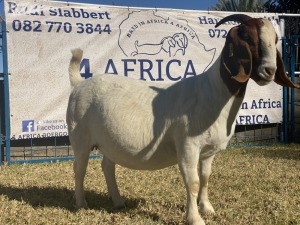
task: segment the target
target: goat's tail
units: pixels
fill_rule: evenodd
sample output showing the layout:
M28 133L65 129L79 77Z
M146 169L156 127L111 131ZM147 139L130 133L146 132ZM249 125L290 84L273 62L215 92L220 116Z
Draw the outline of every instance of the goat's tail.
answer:
M69 68L69 77L72 88L73 87L77 85L84 80L81 76L80 73L80 64L83 56L83 52L81 49L77 48L78 49L74 49L70 52L72 52L72 57L70 61Z

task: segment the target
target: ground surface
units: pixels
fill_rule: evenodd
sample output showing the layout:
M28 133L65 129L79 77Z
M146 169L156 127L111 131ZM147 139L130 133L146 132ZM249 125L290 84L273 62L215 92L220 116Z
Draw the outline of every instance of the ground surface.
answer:
M121 192L127 203L127 209L120 211L114 211L111 201L107 197L106 187L100 165L101 159L90 160L86 180L86 193L89 209L76 211L74 207L73 192L73 179L72 162L1 166L0 171L0 224L129 224L138 224L142 225L155 224L185 224L185 213L186 193L177 166L157 171L134 171L117 166L117 178ZM213 164L213 170L210 181L209 192L211 201L216 211L216 215L205 215L204 219L207 224L221 225L226 224L260 224L295 225L300 223L300 145L279 145L275 146L233 149L229 149L218 154Z

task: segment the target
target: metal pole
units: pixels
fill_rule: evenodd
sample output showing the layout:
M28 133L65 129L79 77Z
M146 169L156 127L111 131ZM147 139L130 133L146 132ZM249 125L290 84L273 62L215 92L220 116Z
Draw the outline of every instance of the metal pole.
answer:
M2 105L2 101L0 101L0 130L0 165L1 167L3 160L4 162L4 145L2 143L3 137L2 130L3 132L2 125L2 112L3 108ZM0 46L2 50L2 24L1 25L0 35L1 41ZM0 81L3 81L4 80L3 75L1 72ZM0 16L0 20L2 23L2 18ZM0 83L1 87L3 85L5 85ZM0 94L2 94L1 92Z
M291 141L294 142L295 140L295 92L294 88L291 88ZM291 38L291 80L294 84L295 80L295 52L296 54L295 49L296 41L295 43L296 38L297 37L293 35Z
M287 87L283 87L283 139L284 143L287 143L288 141L288 89ZM285 30L285 23L284 19L281 18L280 21L280 26L282 34L281 33L282 45L282 55L285 68L287 68L287 58L286 39L284 32Z
M4 162L4 145L2 143L3 138L2 137L2 120L1 113L2 115L1 109L0 107L0 165L1 167L3 160Z
M10 163L10 116L9 97L9 79L8 68L7 49L7 35L6 37L7 32L6 28L6 24L4 20L3 19L1 23L2 29L2 41L3 45L2 46L3 60L3 64L4 84L4 109L5 133L5 138L6 156L6 160L9 165Z
M2 99L1 99L0 104L0 165L1 167L3 160L4 162L4 146L2 140L3 142L3 136L4 136L2 132L4 131L3 127L1 126L3 125L2 122L2 115L3 111L1 110L3 110ZM2 87L3 83L2 85L4 79L3 78L1 73L0 80L1 83L0 84ZM2 93L2 92L0 93L1 95ZM2 40L2 35L1 38ZM1 96L0 99L1 98L2 98Z

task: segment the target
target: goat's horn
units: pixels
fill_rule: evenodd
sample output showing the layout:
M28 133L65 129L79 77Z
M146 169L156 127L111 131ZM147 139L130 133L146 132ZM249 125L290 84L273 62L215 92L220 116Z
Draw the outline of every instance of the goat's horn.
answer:
M225 17L218 22L215 26L216 27L217 27L222 24L229 21L234 21L242 23L244 23L250 19L251 19L253 18L249 16L244 14L235 14Z

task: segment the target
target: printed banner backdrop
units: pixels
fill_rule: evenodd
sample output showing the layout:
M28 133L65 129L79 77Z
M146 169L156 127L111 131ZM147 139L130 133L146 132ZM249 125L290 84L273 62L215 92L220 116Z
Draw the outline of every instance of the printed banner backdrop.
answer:
M237 22L229 22L215 29L216 22L230 14L225 12L214 12L183 10L117 7L109 6L34 0L5 0L5 14L8 32L8 52L10 96L11 128L11 139L39 138L68 135L65 117L68 99L71 89L69 82L68 67L72 49L80 47L84 50L84 58L81 64L81 75L86 78L103 73L109 73L113 76L124 76L149 82L177 82L183 79L200 74L209 68L219 55L223 47L227 33L231 27L236 26ZM237 119L237 124L279 123L282 119L282 88L274 83L264 87L260 87L251 81L248 85L248 90ZM278 17L274 14L265 14L251 13L250 16L269 18L273 23L275 28L279 34Z

